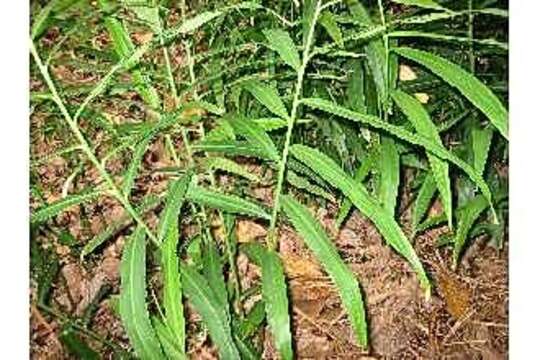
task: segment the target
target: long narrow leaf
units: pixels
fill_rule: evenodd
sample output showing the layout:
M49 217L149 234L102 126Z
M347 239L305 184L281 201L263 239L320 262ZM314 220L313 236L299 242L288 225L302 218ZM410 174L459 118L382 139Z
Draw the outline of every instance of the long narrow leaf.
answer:
M185 347L185 320L182 301L182 288L180 280L179 259L177 252L179 237L179 232L178 219L180 215L181 209L191 178L190 174L188 174L172 183L168 192L167 201L163 211L158 229L158 240L163 242L161 249L161 260L163 276L163 302L165 313L165 323L170 330L174 341L182 351Z
M241 165L232 160L226 158L220 157L209 157L205 162L205 166L209 169L216 170L216 169L220 170L243 177L253 182L260 182L260 178Z
M259 205L234 195L226 194L216 191L206 189L196 185L191 185L188 190L187 195L188 200L217 209L232 213L241 214L257 217L270 220L271 216L262 208Z
M389 214L394 215L397 201L400 179L400 158L394 139L384 136L381 140L381 144L379 161L377 165L380 173L379 196L381 202L383 206Z
M365 47L368 66L372 74L377 90L380 104L385 104L388 97L388 90L385 67L385 48L382 38L377 37L370 40ZM352 17L362 25L370 27L374 25L368 12L364 6L357 0L346 0L345 2L348 7Z
M420 283L426 292L427 297L430 293L430 283L423 267L412 246L391 214L381 207L362 185L356 182L348 175L332 160L329 157L317 150L303 145L293 145L291 148L292 155L304 163L315 171L328 182L343 192L359 210L369 218L375 225L389 244L399 253L407 259L418 275Z
M482 213L486 209L488 204L484 197L480 196L477 196L470 201L460 209L458 219L458 224L454 242L453 259L453 267L456 268L462 251L471 228Z
M216 300L220 303L222 308L226 310L227 317L229 320L228 303L228 294L223 276L223 269L218 249L213 241L208 241L205 245L203 256L203 273L211 289L215 295Z
M132 190L140 167L145 153L153 137L152 136L148 136L136 145L132 155L131 161L124 175L122 187L122 191L128 198Z
M483 178L473 167L443 147L421 134L414 134L399 126L387 123L373 116L352 111L326 100L315 98L308 98L303 100L303 103L313 108L322 110L350 120L365 123L375 128L384 130L401 139L413 144L423 146L424 148L442 159L450 161L464 171L478 186L491 205L492 201L492 195L490 190Z
M227 311L223 308L222 304L216 297L205 278L199 274L196 270L188 266L181 266L182 277L185 293L197 312L199 313L210 334L211 339L216 345L219 351L220 357L223 359L239 360L241 359L231 333L231 327L228 318Z
M425 216L428 210L434 195L437 189L437 184L434 178L431 174L427 174L421 186L415 199L412 216L412 222L413 234L416 234L418 230L418 227Z
M282 196L283 209L287 216L292 222L295 228L303 238L306 244L315 255L331 278L337 287L355 333L360 346L367 347L368 343L367 327L364 304L358 283L354 274L342 260L337 250L318 221L312 216L307 208L289 196Z
M289 360L293 359L292 342L292 337L290 327L289 307L287 293L284 271L282 263L278 255L274 251L265 250L261 259L262 277L262 290L268 322L273 335L276 346L283 360Z
M339 47L344 48L344 42L342 33L336 20L334 14L327 10L323 12L319 18L319 23L324 27L326 31L332 39Z
M428 138L442 147L443 145L436 126L431 120L429 115L420 102L415 98L402 91L398 90L391 94L397 104L406 116L408 120L412 123L418 133ZM452 229L452 200L451 187L448 164L439 158L428 153L428 158L433 176L442 199L443 205L447 218L450 229Z
M251 80L244 83L243 87L248 91L263 105L269 110L276 115L284 119L288 119L288 113L283 101L282 101L276 88L258 81Z
M416 62L426 67L451 85L455 87L474 105L487 116L487 117L505 138L508 139L508 112L499 99L495 96L491 90L473 75L452 62L431 53L421 50L403 47L393 49L398 54L408 59Z
M206 139L194 145L191 148L195 151L216 152L225 154L259 158L265 160L271 160L270 156L263 150L246 141L215 140Z
M66 210L71 207L97 198L103 193L100 191L92 190L90 191L86 191L82 193L77 194L69 195L63 198L45 206L39 209L32 214L30 220L32 224L37 223L41 223L46 221Z
M403 5L420 7L423 8L435 10L446 10L446 9L433 0L390 0L393 2L398 3Z
M474 168L481 174L483 173L488 156L493 134L493 131L489 128L479 129L481 128L473 128L471 132L472 140L472 144L474 160Z
M263 32L268 41L270 46L273 50L277 51L283 61L297 71L301 65L299 55L294 43L289 34L285 31L281 29L267 29L262 31Z
M127 243L123 253L121 264L121 286L119 303L120 315L123 324L130 341L138 356L142 359L163 359L164 357L158 338L151 323L146 303L146 252L145 231L139 225Z
M243 137L254 147L260 149L271 159L275 161L279 161L279 154L273 142L267 133L255 122L240 116L235 116L228 121L234 129L235 133Z

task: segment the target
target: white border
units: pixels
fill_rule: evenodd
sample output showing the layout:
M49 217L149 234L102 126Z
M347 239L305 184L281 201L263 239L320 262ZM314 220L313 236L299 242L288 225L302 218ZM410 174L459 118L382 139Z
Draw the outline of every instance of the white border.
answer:
M540 268L540 195L539 157L540 131L538 109L540 105L540 60L538 49L540 1L510 0L510 7L510 146L510 240L510 353L512 359L530 359L538 357L538 328L540 324L539 308L540 304L538 288L540 282L538 275Z
M1 76L1 105L0 117L1 121L0 162L1 219L0 236L1 241L0 260L1 287L2 291L0 310L0 346L2 358L17 359L29 358L29 237L28 233L29 199L29 109L29 78L28 74L29 62L28 40L29 28L29 1L9 1L2 4L0 31L2 35Z
M540 1L511 0L510 5L510 130L511 137L510 196L510 352L512 359L533 359L537 351L540 301L538 291L540 264L540 190L539 159L540 127L536 109L540 106L540 58L538 54ZM28 97L28 75L29 61L28 44L29 20L28 0L4 3L0 21L0 30L3 35L1 63L2 134L1 147L1 218L2 256L0 263L1 285L3 290L0 307L0 338L3 357L15 359L29 358L29 301L28 192L29 140Z

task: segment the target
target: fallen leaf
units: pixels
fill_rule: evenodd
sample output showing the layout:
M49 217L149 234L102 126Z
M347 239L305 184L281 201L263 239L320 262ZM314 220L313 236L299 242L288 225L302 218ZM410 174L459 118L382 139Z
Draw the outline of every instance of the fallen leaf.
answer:
M248 220L240 220L237 225L236 233L237 237L237 241L240 243L245 243L250 242L258 238L266 236L267 232L265 228L259 224L255 222Z

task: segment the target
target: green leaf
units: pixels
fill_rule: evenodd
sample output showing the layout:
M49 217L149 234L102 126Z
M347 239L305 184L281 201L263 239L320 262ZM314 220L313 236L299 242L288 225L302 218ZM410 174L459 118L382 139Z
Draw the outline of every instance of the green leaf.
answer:
M381 138L381 143L378 167L380 175L379 196L381 203L389 214L394 215L397 201L400 179L400 157L395 143L393 139L385 136Z
M226 154L230 155L234 155L259 158L265 160L272 160L267 153L263 150L246 141L238 141L216 140L206 140L206 139L192 146L192 150L197 151L214 152Z
M207 11L199 14L194 17L187 20L182 23L174 32L182 34L191 33L210 21L219 16L224 12L220 11Z
M123 253L120 270L121 274L121 286L119 303L121 319L131 344L139 358L143 359L163 359L164 357L159 341L151 323L146 303L146 252L145 231L140 225L135 231L127 243Z
M395 136L412 144L423 146L427 150L440 158L451 162L464 171L478 186L487 199L491 204L492 198L491 191L482 177L476 170L464 161L440 145L434 142L430 139L421 134L414 134L406 130L402 127L387 123L376 117L352 111L326 100L315 98L308 98L301 101L310 107L328 112L350 120L367 124L375 128L384 130Z
M207 169L220 170L243 177L253 182L260 182L261 180L259 177L241 165L229 159L221 157L210 157L205 161L205 165Z
M153 32L157 34L161 32L162 30L161 20L159 14L158 7L153 4L155 3L151 0L123 0L123 1L129 9L133 11L139 20L147 25L151 28Z
M307 245L314 254L337 287L360 346L367 347L368 343L368 333L364 305L361 292L356 278L354 274L347 266L341 258L337 250L318 221L313 217L307 208L295 200L290 196L282 196L283 211L292 222L296 230L302 237Z
M278 92L276 88L274 87L255 80L249 80L244 83L243 87L249 92L263 105L274 114L284 119L288 119L288 113L286 108L280 97Z
M426 292L426 296L429 296L430 290L430 283L422 265L410 243L397 223L394 219L392 215L379 205L377 200L370 195L363 185L356 182L339 167L334 161L324 154L317 150L303 145L293 145L290 150L292 155L304 163L315 171L324 179L332 185L342 191L360 211L372 221L386 240L394 249L408 260L412 267L417 273L421 284Z
M248 243L241 244L240 248L239 248L241 252L242 252L248 257L250 261L261 267L262 265L262 258L264 257L266 249L260 244L254 242L250 242Z
M493 134L492 128L483 128L485 129L475 127L471 131L472 143L472 147L474 159L474 167L478 172L479 174L483 174L485 166L488 156Z
M182 280L184 287L185 293L193 306L202 319L209 332L211 338L218 349L221 359L240 360L240 356L232 336L229 320L226 309L223 308L222 304L215 295L205 278L198 273L193 267L187 266L181 266Z
M334 14L327 10L322 12L319 18L319 22L324 28L328 34L332 39L339 47L344 48L344 42L342 33L336 20Z
M42 8L37 16L35 16L35 19L32 24L31 31L31 39L34 40L43 34L47 28L50 22L50 16L52 12L53 8L55 4L55 1L51 1Z
M412 220L413 236L417 233L418 227L425 216L428 210L434 195L437 189L437 184L432 174L427 173L415 199L412 216Z
M68 353L78 359L85 360L99 360L100 358L99 354L77 335L70 324L64 326L58 337L59 339L68 351Z
M287 127L287 121L281 118L275 117L271 118L262 118L254 119L253 121L255 122L262 128L267 132Z
M508 138L508 114L506 109L498 98L494 95L492 91L477 78L457 65L445 59L431 53L425 51L403 47L393 48L398 54L408 59L418 63L426 67L451 85L455 87L476 107L487 116L492 123L507 140Z
M124 175L122 187L122 191L128 198L134 186L135 181L145 153L153 138L153 136L148 136L136 145L132 155L132 158Z
M228 294L223 276L223 269L219 252L214 242L211 239L204 244L204 249L202 261L203 261L203 273L208 282L209 285L221 307L226 310L227 319L230 320L228 308L229 308L228 301Z
M161 321L156 317L152 317L152 323L156 331L158 337L165 353L168 359L181 359L183 360L187 358L183 350L179 346L177 342L172 334L170 329Z
M270 220L271 216L262 208L257 204L234 195L227 194L217 191L210 190L193 184L188 189L187 196L188 200L213 208L236 214L242 214Z
M286 175L286 179L288 183L295 187L299 189L305 190L313 195L318 196L330 201L334 201L334 197L329 193L320 187L316 185L311 183L308 179L299 175L292 170L288 170Z
M273 251L262 249L261 263L262 273L262 292L267 316L267 320L273 335L275 344L283 360L289 360L293 359L292 338L290 327L289 306L288 302L287 289L283 266L278 254Z
M192 178L192 173L189 172L177 180L173 181L170 185L167 194L165 206L161 214L157 235L160 242L163 242L172 230L178 230L178 221L183 203L184 202L187 190Z
M41 36L53 22L54 15L61 14L81 0L50 0L39 12L32 24L31 31L31 39L35 40Z
M447 10L436 2L432 0L390 0L393 2L408 6L414 6L428 9L437 10Z
M453 265L454 269L457 268L458 262L470 230L479 217L487 207L488 203L484 197L480 195L478 195L466 204L459 210L457 230L454 242L453 257Z
M361 184L367 176L372 168L373 164L373 155L369 154L364 160L358 168L354 175L354 181ZM343 222L349 213L352 207L352 203L349 198L345 197L342 202L338 214L336 221L336 228L340 228Z
M281 29L264 29L263 32L271 48L278 53L283 61L297 71L300 68L301 64L298 52L295 45L288 32Z
M397 90L392 93L392 97L414 127L418 133L428 138L433 142L443 147L436 125L432 122L430 116L419 101L413 97L400 90ZM451 186L449 172L449 167L447 163L439 158L429 153L427 155L433 176L440 194L450 229L453 227L452 203L452 199Z
M173 182L170 186L167 196L167 201L164 210L163 210L158 228L158 240L162 242L161 251L161 260L163 279L163 305L165 312L165 324L170 330L173 341L180 350L184 351L186 338L185 329L185 320L182 301L182 286L180 281L179 258L177 252L179 240L179 227L178 223L182 205L184 201L188 186L191 180L191 173L188 174Z
M379 101L383 106L386 102L388 97L388 89L386 77L385 54L386 53L384 43L381 37L377 37L370 40L365 47L368 65L374 80L377 90ZM357 0L347 0L345 1L353 18L361 25L370 27L374 25L368 12L364 6Z
M115 51L117 54L120 61L126 61L135 53L135 48L130 38L128 33L122 23L114 17L107 17L105 20L105 25L111 38ZM137 90L145 102L150 105L154 109L158 109L160 106L160 101L159 96L156 90L152 85L147 75L146 75L139 69L132 69L131 72L135 86Z
M463 43L471 43L471 38L465 37L461 37L442 34L430 32L426 32L410 30L402 30L398 31L394 31L388 34L389 37L414 38L421 38L430 39L438 41L454 42ZM508 51L508 43L500 42L494 39L472 39L472 41L474 44L497 47L503 50Z
M253 306L247 315L243 318L238 320L235 325L235 329L238 334L240 338L245 339L254 335L261 325L265 318L265 306L264 301L258 301ZM251 245L253 244L260 247L260 244L248 243L243 245Z
M267 133L255 122L241 116L236 115L228 121L233 128L235 133L243 137L253 146L261 150L271 159L278 162L280 158L277 150L273 142Z
M77 194L67 195L67 196L43 207L34 212L31 216L30 222L33 224L40 223L44 222L50 219L71 207L77 205L79 205L85 202L93 200L99 197L103 193L100 191L90 190Z

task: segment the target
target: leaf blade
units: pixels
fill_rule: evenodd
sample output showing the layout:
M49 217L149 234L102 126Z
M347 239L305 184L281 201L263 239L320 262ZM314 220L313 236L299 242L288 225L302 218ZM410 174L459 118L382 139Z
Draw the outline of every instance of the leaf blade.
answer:
M220 303L215 297L206 279L202 276L193 268L189 266L181 266L182 282L184 285L185 293L194 307L201 316L205 324L208 329L212 340L218 348L220 357L224 359L240 360L240 356L231 334L231 328L226 313Z
M162 359L164 356L157 336L151 323L146 303L146 253L145 232L143 228L139 226L132 235L124 250L121 263L121 287L119 303L121 319L130 341L138 356L144 359Z
M368 343L368 336L364 304L358 283L354 275L341 258L337 250L328 237L318 221L310 214L309 210L295 200L290 196L282 196L282 208L286 215L293 223L296 230L303 238L305 242L318 259L337 287L355 333L357 339L361 346L367 347Z
M271 48L276 51L284 62L290 66L295 70L297 70L300 68L301 64L299 55L294 43L288 32L281 29L264 29L263 33L267 40Z
M168 192L167 201L161 216L161 220L158 229L158 240L162 242L161 253L161 259L163 279L163 305L165 312L165 324L170 330L174 342L180 350L185 351L185 342L186 338L185 327L185 319L182 301L182 287L180 279L179 260L177 249L179 241L179 229L178 220L191 177L189 173L172 183Z
M274 251L264 250L261 260L262 274L262 290L268 322L272 331L276 346L284 360L293 360L292 341L292 337L290 329L290 321L288 307L288 301L284 271L282 263L278 255Z
M243 87L250 93L263 105L270 111L274 114L284 119L288 119L289 115L287 109L282 101L276 88L274 87L255 80L249 80L244 83Z
M429 138L438 145L443 146L442 140L441 140L436 126L431 120L430 116L420 102L412 96L400 90L396 90L391 94L398 106L415 128L417 132ZM439 158L429 153L427 154L433 177L435 181L443 203L444 210L447 215L447 220L451 230L453 226L452 198L451 187L449 172L449 167L447 163Z
M235 213L257 217L269 220L271 217L266 211L257 204L234 195L222 193L217 191L211 190L192 184L189 188L186 196L188 200L222 210L228 212Z
M508 112L501 102L493 93L490 89L474 76L457 65L445 59L431 53L421 50L405 47L393 48L396 53L408 59L418 63L424 66L450 84L455 87L476 107L486 116L499 131L504 138L508 140Z
M454 164L464 171L478 186L488 201L492 204L492 195L488 186L482 177L473 167L440 145L420 134L413 134L401 127L387 123L373 116L352 111L326 100L315 98L306 98L301 101L312 108L322 110L350 120L364 123L378 129L384 130L401 139L413 144L421 146L435 155Z
M430 288L430 283L423 267L412 246L391 214L381 207L362 185L356 182L348 175L332 160L326 155L315 149L302 145L295 144L291 148L291 154L295 157L314 170L329 183L343 192L359 210L367 216L375 225L389 244L399 253L408 260L411 266L417 274L420 282L426 292L426 296L429 296Z

